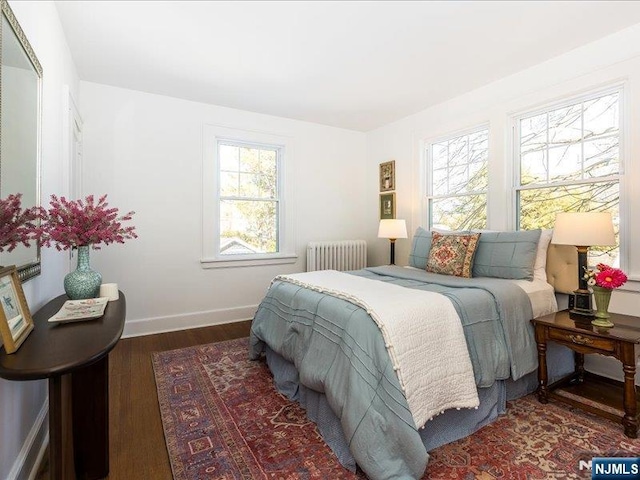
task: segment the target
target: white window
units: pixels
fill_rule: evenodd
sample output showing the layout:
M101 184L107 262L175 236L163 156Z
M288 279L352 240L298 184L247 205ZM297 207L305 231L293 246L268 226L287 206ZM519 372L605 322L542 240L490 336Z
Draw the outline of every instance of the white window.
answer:
M210 267L252 265L267 263L292 263L296 258L291 250L292 244L285 227L287 218L284 194L285 172L285 159L290 154L289 139L269 134L209 126L205 126L204 137L204 205L203 266Z
M515 185L517 225L518 229L552 228L557 212L571 212L606 211L612 213L615 228L618 235L621 163L620 159L622 95L621 88L587 96L519 116L515 120L515 139L516 173ZM619 266L619 247L594 247L590 249L591 262L601 262Z
M486 228L487 220L488 156L488 127L483 127L455 137L440 139L427 145L427 192L429 227L447 230L478 229Z

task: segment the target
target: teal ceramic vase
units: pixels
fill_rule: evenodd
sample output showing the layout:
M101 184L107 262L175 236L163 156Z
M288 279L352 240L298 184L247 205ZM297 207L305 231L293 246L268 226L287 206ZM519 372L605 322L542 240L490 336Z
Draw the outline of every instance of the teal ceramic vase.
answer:
M64 288L67 295L70 299L75 300L93 298L98 296L100 287L102 280L101 274L91 269L89 262L89 246L79 246L77 249L77 266L76 270L66 275L64 279Z
M614 326L614 324L608 320L610 316L608 309L611 297L612 289L596 286L591 287L593 288L593 293L596 306L595 320L592 321L592 324L597 326L606 328Z

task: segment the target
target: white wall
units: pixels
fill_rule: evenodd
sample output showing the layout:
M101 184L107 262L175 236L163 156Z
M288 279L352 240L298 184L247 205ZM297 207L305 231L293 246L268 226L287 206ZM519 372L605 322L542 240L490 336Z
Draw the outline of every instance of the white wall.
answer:
M457 131L485 123L490 123L489 161L490 183L488 227L492 229L508 229L514 226L511 204L511 182L509 163L513 161L509 148L509 119L514 113L524 111L569 96L619 82L625 84L625 176L626 196L623 200L626 210L624 228L627 262L623 266L634 280L612 295L611 311L639 316L640 294L640 223L636 220L640 215L640 24L526 70L368 133L367 142L368 151L367 194L369 210L366 216L371 250L371 263L386 263L388 256L388 244L381 240L375 241L374 223L377 216L377 169L380 162L396 159L397 191L397 217L408 219L409 231L428 224L422 214L421 179L423 142ZM397 243L397 258L405 263L412 242L408 239ZM590 355L586 364L593 370L602 371L604 363ZM610 369L617 377L621 369L619 363L610 361Z
M108 194L109 203L123 211L135 210L134 223L140 238L121 245L112 245L91 253L92 266L102 273L104 282L117 282L127 297L127 322L125 334L133 335L251 318L273 277L278 274L305 270L305 246L311 240L361 238L364 225L362 214L365 210L365 134L336 128L198 103L82 81L81 86L81 107L84 124L84 194ZM203 269L199 262L202 255L202 133L204 124L221 125L238 129L261 131L293 138L293 170L294 184L285 186L293 189L294 215L290 224L294 228L298 258L296 264L218 269Z
M73 93L78 93L78 78L55 7L52 2L10 1L10 5L30 42L43 68L43 87L42 166L41 175L43 204L52 192L60 195L62 187L62 150L63 85L68 85ZM11 382L0 379L0 470L0 479L27 478L34 458L25 456L37 453L47 427L45 418L47 393L47 381ZM66 270L65 257L54 250L46 249L42 251L42 275L24 284L24 289L31 311L35 311L52 298L63 293L62 280Z

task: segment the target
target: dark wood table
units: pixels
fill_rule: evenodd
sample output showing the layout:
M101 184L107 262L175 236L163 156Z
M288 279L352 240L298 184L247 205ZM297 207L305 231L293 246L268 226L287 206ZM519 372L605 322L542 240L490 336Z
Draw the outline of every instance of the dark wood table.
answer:
M637 438L639 423L640 404L635 383L636 364L635 345L640 343L640 317L612 313L610 319L615 327L603 329L592 325L588 317L574 316L566 310L531 320L535 328L539 365L538 374L539 384L537 393L540 403L547 403L549 397L568 403L604 417L621 422L628 437ZM575 363L575 372L548 387L546 350L548 341L553 341L566 346L574 351ZM584 355L596 353L613 357L621 361L624 378L624 384L585 372L584 367Z
M48 319L56 313L68 298L63 294L48 303L34 315L34 329L16 353L9 355L2 349L0 353L0 378L22 381L49 378L49 450L51 479L60 480L92 480L104 478L109 474L109 447L108 354L118 342L123 332L126 310L126 299L121 291L120 298L107 304L104 315L97 319L65 324L49 324Z

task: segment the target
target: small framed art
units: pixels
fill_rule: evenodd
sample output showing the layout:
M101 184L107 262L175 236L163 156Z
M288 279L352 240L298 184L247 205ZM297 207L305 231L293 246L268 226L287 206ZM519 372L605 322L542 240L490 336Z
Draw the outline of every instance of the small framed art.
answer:
M380 186L380 192L383 192L395 190L395 160L391 160L393 161L385 162L380 164L379 176Z
M388 193L380 194L380 219L395 219L396 212L395 203L395 192L393 193Z
M15 352L24 341L33 329L33 322L19 278L15 266L0 268L0 332L6 353L10 354Z

